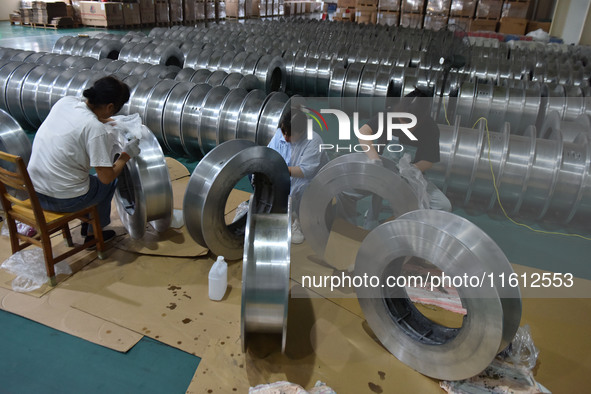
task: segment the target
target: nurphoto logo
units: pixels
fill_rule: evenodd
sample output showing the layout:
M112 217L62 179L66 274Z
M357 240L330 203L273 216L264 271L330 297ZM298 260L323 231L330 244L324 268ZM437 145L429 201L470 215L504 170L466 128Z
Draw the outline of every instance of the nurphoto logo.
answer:
M318 124L321 131L324 130L328 131L327 123L322 114L330 114L335 116L338 123L338 140L351 142L351 128L358 140L369 141L374 141L378 139L386 132L387 141L393 141L393 130L401 130L409 140L416 141L418 140L410 130L417 124L417 119L414 114L406 112L378 112L378 128L371 134L363 134L360 132L359 119L359 112L353 112L353 120L352 125L349 115L343 111L335 109L320 109L320 112L312 110L311 108L304 107L307 117L307 137L310 141L313 137L313 131L314 123ZM321 144L320 150L332 150L338 152L346 151L349 152L367 152L369 148L368 144L340 144ZM382 149L386 149L391 152L401 152L403 149L402 145L396 144L371 144L380 153ZM410 120L405 123L404 120Z

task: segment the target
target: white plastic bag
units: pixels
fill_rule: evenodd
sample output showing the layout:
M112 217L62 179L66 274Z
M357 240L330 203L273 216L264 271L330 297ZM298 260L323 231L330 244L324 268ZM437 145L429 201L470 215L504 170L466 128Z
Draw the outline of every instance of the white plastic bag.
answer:
M419 208L424 209L430 209L429 196L426 189L428 184L421 171L411 163L410 154L405 153L398 163L400 174L409 184L414 191L418 198Z
M48 279L43 252L41 248L36 247L18 251L2 263L1 268L17 276L12 282L12 287L14 291L21 292L28 292L40 288ZM56 275L63 274L69 275L73 272L66 261L62 261L54 266Z
M138 113L130 115L120 115L111 117L114 120L108 123L114 130L124 135L126 139L130 140L134 138L141 139L142 135L142 129L143 125L140 117Z
M526 325L519 327L512 342L511 342L510 347L501 353L501 355L508 359L516 366L522 366L531 371L535 367L539 353L539 349L534 344L531 334L530 327L526 323Z
M16 222L17 230L18 233L26 236L33 237L37 232L34 228L24 223L18 221L14 221ZM5 220L2 224L2 228L0 234L1 235L9 237L10 235L7 222Z
M531 37L536 41L544 42L548 43L550 39L550 35L548 33L541 29L537 29L537 30L529 32L526 36Z
M183 227L184 225L184 220L183 211L179 209L174 209L173 211L172 220L170 226L172 228L179 229Z

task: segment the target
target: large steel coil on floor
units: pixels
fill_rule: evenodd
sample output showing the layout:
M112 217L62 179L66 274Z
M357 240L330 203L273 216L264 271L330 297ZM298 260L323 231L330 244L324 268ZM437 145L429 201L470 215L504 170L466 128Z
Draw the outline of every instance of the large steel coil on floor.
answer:
M289 98L285 93L279 92L273 92L267 96L262 110L260 114L256 132L256 143L259 145L266 146L272 139L281 122L287 115L290 112L291 102Z
M440 144L441 160L426 174L455 204L476 212L496 211L499 207L491 170L495 172L496 188L503 207L509 216L565 226L587 226L591 217L591 147L586 134L581 134L572 142L564 142L559 132L549 133L554 139L539 139L533 126L523 135L510 135L509 124L500 132L486 132L483 124L478 130L461 127L457 125L451 126L440 125ZM490 159L489 157L488 136L490 134Z
M65 54L90 57L98 60L104 58L117 59L121 50L123 47L123 42L116 40L84 37L62 36L56 42L51 52L58 54Z
M23 104L22 97L24 81L25 81L27 77L38 65L30 63L23 63L17 67L7 80L5 84L0 84L0 93L5 95L4 100L0 99L0 102L4 101L4 105L0 104L0 108L6 109L17 122L23 127L29 125L26 114L26 108Z
M179 155L185 155L181 138L181 118L184 106L192 90L200 86L189 82L180 82L172 88L166 101L164 107L162 120L163 142L165 147L172 152ZM202 87L210 88L207 84Z
M324 256L332 224L327 222L327 218L332 210L332 200L343 192L350 192L357 190L377 195L388 201L395 217L418 208L418 199L413 191L403 178L393 171L391 165L381 166L371 162L365 154L361 153L343 155L326 164L312 180L302 196L299 212L299 216L302 229L307 241L318 256Z
M504 286L497 280L484 286L476 286L466 283L455 286L467 312L460 328L450 328L434 322L426 317L413 305L404 287L380 287L364 286L356 289L358 299L369 326L384 346L401 361L421 373L437 379L448 380L459 380L469 378L483 371L499 353L509 345L518 329L521 318L521 295L518 287ZM513 269L502 251L486 233L467 220L451 213L433 210L421 210L407 213L392 221L382 224L369 233L360 246L355 265L355 276L379 277L382 284L389 277L400 278L404 273L404 262L411 257L418 258L431 263L449 277L468 277L480 279L492 274L496 280L501 275L513 275Z
M241 337L243 351L246 351L249 333L281 334L282 338L281 352L285 351L286 341L289 293L290 270L291 214L289 206L286 213L257 213L254 197L251 197L246 221L243 260L241 311Z
M178 149L177 143L180 141L182 148L189 156L198 158L203 157L199 143L199 130L197 126L200 122L204 100L208 93L212 87L206 84L198 84L188 95L182 110L180 121L180 136L170 135L168 131L165 133L167 142Z
M164 135L165 133L163 126L164 112L165 107L171 92L179 82L165 78L157 83L146 98L147 105L142 117L144 123L154 134L160 144L165 145Z
M461 86L457 102L449 106L447 117L452 120L455 116L462 116L462 126L473 126L476 121L481 118L487 119L489 129L496 130L500 129L505 122L511 122L513 133L523 133L528 126L536 124L541 108L542 99L539 85L532 85L525 88L512 88L487 84L478 84L465 81Z
M251 213L287 213L290 186L289 173L285 162L278 153L267 147L256 146L253 142L242 140L232 140L219 145L205 156L199 163L192 174L185 194L183 206L184 220L190 235L197 243L208 248L216 255L222 255L229 259L240 259L243 254L245 217L229 225L225 221L225 205L231 191L238 181L249 174L254 174L256 211Z
M564 142L574 142L579 135L586 135L591 142L591 115L581 115L573 121L562 120L559 113L555 111L550 111L546 116L538 133L538 138L551 139L556 139L556 133L559 132L562 136Z
M157 232L165 232L170 226L173 210L172 187L170 177L166 161L161 148L153 133L147 127L141 127L142 133L140 140L141 154L133 159L128 161L118 179L117 189L115 195L115 204L122 223L133 240L141 238L145 233L148 222ZM120 153L128 140L116 129L113 133L115 144L113 152L114 160Z
M217 122L218 125L215 140L215 146L219 145L227 141L233 140L237 138L238 130L238 123L240 115L240 109L248 93L245 89L237 88L229 91L225 96L221 105L219 118ZM267 144L258 144L262 146Z
M27 165L31 155L32 146L30 141L24 131L12 116L8 113L0 109L0 151L2 151L14 155L20 156ZM3 162L1 167L7 168L8 163Z

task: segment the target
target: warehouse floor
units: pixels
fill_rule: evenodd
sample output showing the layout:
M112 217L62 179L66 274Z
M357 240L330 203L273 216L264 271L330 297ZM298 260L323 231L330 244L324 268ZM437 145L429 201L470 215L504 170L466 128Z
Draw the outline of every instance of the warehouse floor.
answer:
M3 328L0 346L3 350L0 365L0 392L56 392L67 393L105 391L104 381L115 382L117 389L109 388L109 392L141 393L152 392L183 393L193 377L199 358L177 349L165 346L144 336L128 353L122 353L104 348L0 310L0 324ZM587 293L579 299L525 299L522 324L530 324L534 340L541 351L535 378L554 392L574 392L584 390L591 370L591 343L587 335L591 325L591 301ZM469 219L490 235L499 245L512 263L543 270L573 274L578 278L591 279L591 266L588 259L591 254L591 241L571 236L559 236L536 233L525 228L516 226L505 219L479 215L475 216L457 208L453 212ZM79 29L49 30L11 25L7 22L0 22L0 46L39 51L51 51L54 42L62 35L91 34L102 29ZM400 377L412 377L411 382L401 383L401 387L414 388L419 387L437 392L436 385L429 379L415 373L408 375L405 371ZM264 366L255 362L257 371L247 370L250 383L259 383L261 377L273 375L261 372ZM339 366L325 373L329 386L337 383L328 379L345 368L337 359L330 359L326 364ZM392 368L396 371L408 369L394 359ZM197 163L178 159L191 171ZM208 361L208 368L223 367L223 363ZM355 308L343 308L346 312L357 313ZM297 252L303 253L304 249L293 248ZM60 361L54 362L57 354ZM342 344L335 340L334 345Z

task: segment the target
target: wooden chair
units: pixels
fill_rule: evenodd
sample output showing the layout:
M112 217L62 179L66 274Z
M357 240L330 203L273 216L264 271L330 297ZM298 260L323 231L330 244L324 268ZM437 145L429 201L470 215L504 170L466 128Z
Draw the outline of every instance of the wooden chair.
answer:
M46 211L42 209L28 173L25 163L21 157L13 155L0 151L0 197L5 213L5 219L9 229L11 246L13 254L32 244L39 246L43 249L47 274L53 287L57 284L55 276L55 264L96 244L99 259L103 257L104 244L96 205L87 208L73 213L61 213ZM74 246L68 224L75 219L91 224L95 238L81 245ZM58 256L54 256L51 242L50 235L61 230L70 249ZM19 221L36 229L37 234L31 237L18 233L15 221Z

